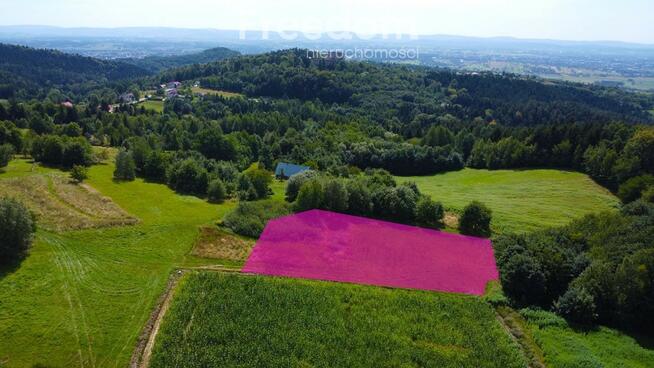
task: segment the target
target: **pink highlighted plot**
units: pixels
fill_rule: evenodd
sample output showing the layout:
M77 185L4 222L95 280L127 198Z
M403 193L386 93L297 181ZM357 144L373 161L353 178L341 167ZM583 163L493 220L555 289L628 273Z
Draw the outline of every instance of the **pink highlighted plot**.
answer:
M498 279L498 273L490 240L464 236L387 222L317 210L313 210L270 221L246 263L243 272L257 274L353 283L391 287L483 295L487 282Z

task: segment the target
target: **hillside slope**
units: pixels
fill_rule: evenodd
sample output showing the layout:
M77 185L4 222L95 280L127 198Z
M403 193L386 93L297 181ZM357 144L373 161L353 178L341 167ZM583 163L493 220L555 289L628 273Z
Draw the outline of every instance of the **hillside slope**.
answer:
M257 97L290 98L308 101L317 100L327 104L339 104L379 122L399 118L401 124L413 123L417 115L438 116L449 114L464 120L471 120L478 117L508 125L534 125L547 123L596 122L624 121L631 122L645 122L654 120L647 111L654 105L654 99L647 95L630 94L619 90L562 82L549 82L522 76L487 73L466 73L449 70L392 64L380 64L311 57L310 51L294 49L232 59L210 64L189 66L168 71L160 75L160 80L201 80L203 87L237 92ZM423 121L428 125L434 121Z
M101 87L108 82L140 77L148 75L147 71L137 66L121 62L101 60L77 55L67 54L54 50L36 49L20 46L0 44L0 98L10 98L14 97L37 98L54 88L59 89L66 93L71 93L75 94L95 88Z

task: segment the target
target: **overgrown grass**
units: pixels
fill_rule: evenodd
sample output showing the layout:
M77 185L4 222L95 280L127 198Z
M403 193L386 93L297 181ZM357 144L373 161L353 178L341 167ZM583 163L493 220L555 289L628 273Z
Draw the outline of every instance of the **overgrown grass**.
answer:
M183 280L163 324L156 344L151 367L415 367L524 367L524 361L516 346L504 332L496 320L492 308L479 298L417 291L398 290L334 283L211 273L194 273Z
M255 244L253 239L229 233L215 226L208 226L200 229L200 233L196 243L193 249L192 254L201 258L210 258L237 264L242 265L246 260Z
M227 98L239 98L246 97L242 94L238 93L219 90L216 90L198 87L191 87L192 92L195 93L203 94L208 95L216 95L221 96Z
M36 175L0 180L0 194L9 196L21 200L36 216L39 227L55 231L74 230L136 224L139 220L129 215L108 198L101 195L96 191L85 184L73 184L69 178L61 174L54 173L45 175Z
M473 200L481 201L493 210L493 230L497 232L526 232L548 227L565 225L573 219L581 217L587 214L617 208L619 201L610 192L595 183L586 175L579 173L555 170L501 170L495 171L467 169L460 171L426 177L400 177L397 181L413 181L417 183L421 191L432 196L435 200L440 201L450 210L459 211Z
M552 313L540 311L522 310L522 315L526 318L534 336L544 353L546 362L549 367L560 368L574 368L578 367L601 368L641 368L652 367L654 363L654 350L641 346L637 340L616 330L603 327L589 331L574 330L561 318Z
M221 205L212 205L194 197L179 196L163 185L146 183L141 180L119 184L112 181L113 165L103 165L90 168L88 183L142 221L138 225L58 233L39 231L29 257L16 269L0 270L0 361L8 367L30 367L36 363L56 367L123 367L127 365L137 338L167 282L170 273L177 266L190 266L220 263L188 255L197 237L199 226L213 224L235 205L232 201ZM0 180L10 177L42 174L45 170L38 167L33 171L25 172L26 166L23 161L12 161L6 173L0 175Z

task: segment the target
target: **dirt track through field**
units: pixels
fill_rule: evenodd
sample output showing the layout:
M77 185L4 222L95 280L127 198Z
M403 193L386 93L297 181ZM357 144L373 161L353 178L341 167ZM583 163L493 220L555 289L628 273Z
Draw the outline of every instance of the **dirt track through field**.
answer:
M518 313L508 308L504 308L504 313L499 312L502 307L496 308L496 318L498 322L503 328L507 334L516 344L527 361L528 368L543 368L547 367L544 360L543 352L533 339L533 337L519 324L512 320L512 317L506 315L506 311L510 311L514 316L513 318L521 318Z
M139 337L136 348L132 356L130 363L130 368L148 367L154 345L155 339L164 316L170 305L175 288L184 272L183 270L176 270L171 276L169 280L165 291L158 302L156 307L152 313L141 334Z
M149 367L151 357L157 335L164 317L170 306L177 286L184 274L189 271L226 272L239 272L239 270L227 268L220 266L208 266L203 267L180 269L174 271L169 280L165 291L160 298L157 304L137 341L137 345L130 361L130 368L145 368Z

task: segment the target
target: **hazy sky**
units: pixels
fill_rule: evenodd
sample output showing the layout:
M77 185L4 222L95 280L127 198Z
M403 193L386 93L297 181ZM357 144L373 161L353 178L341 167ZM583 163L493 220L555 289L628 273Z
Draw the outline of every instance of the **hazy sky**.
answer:
M654 44L654 0L317 0L285 0L267 1L241 0L2 0L3 15L0 19L1 25L51 25L73 27L155 26L193 28L296 30L324 32L338 30L345 30L366 33L388 33L445 34L488 37L497 36L510 36L522 38L542 38L572 40L614 40Z

